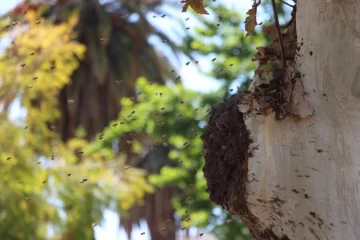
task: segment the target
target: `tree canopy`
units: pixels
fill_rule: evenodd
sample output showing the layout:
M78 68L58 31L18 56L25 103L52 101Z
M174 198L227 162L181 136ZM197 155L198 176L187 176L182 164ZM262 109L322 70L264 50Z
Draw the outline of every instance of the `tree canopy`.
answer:
M253 25L246 23L246 31L241 30L242 23L254 17L254 8L246 15L227 8L218 3L205 7L202 2L188 0L183 7L183 12L189 7L195 11L191 16L199 22L192 33L182 35L182 45L178 46L164 33L150 25L141 5L123 3L128 12L104 11L112 6L95 2L94 9L87 9L97 13L101 17L95 25L99 29L108 25L107 35L98 32L92 36L90 30L94 28L95 15L85 14L75 5L47 5L31 4L17 8L0 20L1 38L10 42L0 56L0 159L2 166L0 181L4 193L0 197L1 211L0 236L4 239L94 239L94 226L102 222L104 209L111 209L119 213L125 220L129 215L129 208L136 206L140 209L146 200L146 196L169 186L175 191L170 204L176 211L175 224L179 232L192 226L215 233L220 239L251 239L251 234L242 222L210 201L203 172L204 158L203 142L200 138L206 126L207 119L212 105L246 89L256 65L250 58L256 53L255 47L266 43L270 40ZM222 88L213 93L203 94L184 87L175 67L160 59L158 53L159 49L148 44L147 39L152 34L158 35L176 52L184 53L187 58L185 65L197 64L196 55L203 59L210 55L211 69L204 73L222 82ZM130 12L139 14L140 20L136 23L120 20ZM21 108L21 116L14 119L11 114L17 101ZM93 105L83 102L111 96L113 100L98 102ZM148 12L156 10L161 1L149 1ZM211 19L195 13L210 14ZM103 108L108 110L105 115L101 115ZM84 85L98 83L88 88ZM106 83L106 90L99 89ZM280 7L279 15L285 13ZM264 7L271 3L265 0ZM67 13L57 14L65 9Z

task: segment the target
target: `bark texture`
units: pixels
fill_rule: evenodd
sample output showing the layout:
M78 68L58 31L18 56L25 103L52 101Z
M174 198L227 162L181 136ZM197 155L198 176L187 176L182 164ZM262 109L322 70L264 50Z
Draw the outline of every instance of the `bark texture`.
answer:
M360 60L360 0L303 0L297 2L296 26L299 49L297 58L293 66L302 76L301 81L305 91L305 100L314 108L314 115L302 119L288 116L278 121L274 112L267 114L240 113L236 107L242 100L242 96L237 96L215 107L206 132L203 137L207 151L204 173L208 181L208 189L211 199L242 219L248 226L256 239L276 239L307 240L340 239L355 240L360 239L360 101Z

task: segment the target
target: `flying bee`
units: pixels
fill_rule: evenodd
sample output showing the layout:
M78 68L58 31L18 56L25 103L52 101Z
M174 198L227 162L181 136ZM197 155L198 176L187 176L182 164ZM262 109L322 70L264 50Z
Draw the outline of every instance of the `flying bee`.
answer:
M116 123L112 125L114 128L118 125Z
M41 22L42 21L37 21L36 24L40 24Z
M186 65L188 66L190 63L191 62L187 62Z
M69 99L68 101L67 99L68 104L70 104L74 103L74 100Z
M129 169L131 167L129 166L125 166L124 169Z
M7 160L11 160L11 157L8 157Z
M181 76L179 76L175 79L177 80L180 80Z
M92 227L94 227L98 225L96 223L92 223Z
M35 53L35 52L33 52L29 54L31 55L29 56L33 56Z
M166 228L161 231L167 231L167 228Z
M190 18L186 18L185 21L188 21L189 19Z
M217 58L214 58L210 61L214 62L216 59Z
M80 183L83 183L87 181L88 179L85 178L81 180Z
M223 72L224 68L221 68L219 71L220 72L218 73Z
M189 30L190 28L191 27L187 27L186 30Z
M181 118L182 116L182 114L179 114L178 117Z
M145 232L142 232L141 235L145 235Z
M165 14L161 16L161 18L165 18L166 16L166 14Z
M231 67L234 65L232 64L228 65Z
M27 65L25 64L24 64L19 65L23 68Z

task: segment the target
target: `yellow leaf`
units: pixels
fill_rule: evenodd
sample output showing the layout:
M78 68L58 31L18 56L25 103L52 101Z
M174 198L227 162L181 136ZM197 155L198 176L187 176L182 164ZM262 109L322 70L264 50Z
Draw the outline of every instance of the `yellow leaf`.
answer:
M246 35L247 36L253 33L255 28L257 24L256 18L257 8L261 3L261 0L259 0L257 3L256 0L255 0L253 4L251 9L246 13L248 15L245 21L245 25Z
M182 12L186 12L188 7L190 6L196 13L203 14L208 14L203 3L203 0L185 0L185 6L184 4Z

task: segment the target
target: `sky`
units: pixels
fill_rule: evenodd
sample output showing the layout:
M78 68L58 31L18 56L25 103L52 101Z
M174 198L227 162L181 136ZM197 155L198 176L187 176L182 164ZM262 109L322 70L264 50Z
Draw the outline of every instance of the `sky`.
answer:
M212 78L200 74L198 69L193 66L185 66L186 59L181 58L182 66L178 69L185 87L194 90L204 92L209 92L216 91L220 86L219 82ZM119 218L117 213L110 211L105 211L104 214L105 221L102 223L98 223L95 229L96 240L125 240L126 238L123 231L119 230ZM217 2L222 3L245 14L247 10L251 8L253 0L217 0ZM150 240L146 224L145 222L141 223L140 229L137 228L133 233L132 240ZM20 2L20 0L1 0L0 7L0 15L7 12ZM20 105L18 102L13 105L11 114L13 119L18 117L24 113L20 110ZM210 67L203 63L210 62L212 55L198 60L201 68L205 69ZM262 21L262 14L260 9L258 16L258 22ZM171 28L171 21L166 24ZM140 232L146 232L146 235L141 235ZM191 20L186 23L191 25ZM180 8L178 14L182 14ZM174 33L169 32L170 37ZM192 239L199 239L197 236Z

